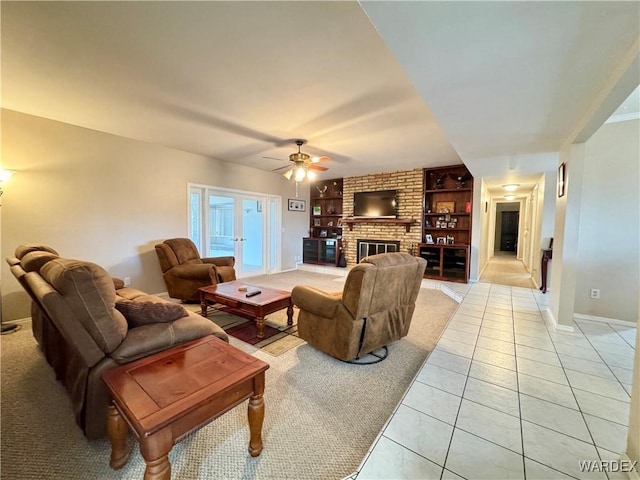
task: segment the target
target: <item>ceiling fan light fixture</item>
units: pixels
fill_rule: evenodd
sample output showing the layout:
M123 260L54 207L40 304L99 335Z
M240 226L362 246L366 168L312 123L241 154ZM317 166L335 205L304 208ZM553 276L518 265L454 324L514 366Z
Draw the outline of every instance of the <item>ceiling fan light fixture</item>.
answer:
M292 177L294 170L294 168L292 168L288 170L282 175L288 180L290 180Z
M510 191L515 191L519 186L519 184L507 184L502 187L507 191L512 192Z
M316 173L311 170L308 170L307 173L307 179L312 180L314 180L316 177Z
M302 181L306 178L307 174L307 171L303 168L305 167L297 167L295 171L295 181L298 182Z

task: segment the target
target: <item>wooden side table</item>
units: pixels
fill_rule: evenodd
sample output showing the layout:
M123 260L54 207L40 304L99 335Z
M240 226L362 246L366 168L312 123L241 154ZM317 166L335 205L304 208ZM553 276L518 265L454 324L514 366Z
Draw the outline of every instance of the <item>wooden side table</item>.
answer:
M119 469L127 463L130 453L126 448L127 424L139 440L141 453L146 463L144 480L169 480L171 471L168 455L173 445L190 433L200 428L249 398L248 417L250 434L249 453L254 457L260 455L263 447L261 431L264 417L264 402L265 372L270 365L212 336L203 338L115 368L104 373L103 379L114 400L108 411L107 430L112 448L110 463L112 468Z
M552 258L552 249L543 249L541 257L541 285L540 289L544 295L547 290L547 277L548 263Z

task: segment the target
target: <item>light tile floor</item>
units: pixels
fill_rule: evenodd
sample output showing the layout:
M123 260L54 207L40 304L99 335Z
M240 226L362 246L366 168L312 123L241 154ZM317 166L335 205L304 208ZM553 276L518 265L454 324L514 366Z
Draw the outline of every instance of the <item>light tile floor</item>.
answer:
M625 449L629 411L636 328L586 321L575 321L573 332L556 331L545 324L543 316L549 296L532 289L484 283L471 285L444 284L461 302L436 347L423 366L352 479L519 479L608 478L604 472L580 472L579 460L616 460ZM626 478L625 473L609 474L609 478ZM426 288L440 288L436 282Z

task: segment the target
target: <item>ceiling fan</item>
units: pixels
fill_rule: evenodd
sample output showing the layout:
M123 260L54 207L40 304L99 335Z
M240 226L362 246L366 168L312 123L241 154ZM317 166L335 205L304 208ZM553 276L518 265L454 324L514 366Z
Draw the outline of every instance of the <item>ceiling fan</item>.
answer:
M332 160L327 156L313 157L307 153L301 152L301 146L306 142L300 139L295 141L295 143L298 147L298 151L289 155L289 160L294 165L290 165L272 170L273 172L287 168L288 170L282 174L289 180L293 178L296 183L307 179L311 180L315 179L316 175L314 171L325 171L329 168L317 164L320 162ZM268 159L273 157L264 157Z

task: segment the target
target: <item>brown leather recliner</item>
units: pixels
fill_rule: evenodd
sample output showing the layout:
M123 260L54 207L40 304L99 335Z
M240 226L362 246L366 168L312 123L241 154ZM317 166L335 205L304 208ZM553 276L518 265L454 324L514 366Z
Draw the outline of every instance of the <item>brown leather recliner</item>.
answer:
M309 286L295 286L292 292L292 300L300 309L298 320L298 332L300 337L319 350L343 361L352 361L382 348L407 335L415 307L415 303L426 267L426 261L419 257L414 257L406 253L387 253L366 257L349 272L342 293L327 293ZM378 359L386 358L386 354Z
M198 290L201 287L236 280L235 267L235 256L201 258L195 244L188 238L176 238L166 240L162 243L154 246L156 250L169 296L180 299L186 302L198 302L200 298Z
M66 389L71 401L76 422L88 439L100 438L106 433L107 411L111 398L100 376L109 369L206 336L213 335L224 341L228 341L228 335L214 323L193 312L189 312L180 305L129 287L120 288L121 281L111 278L103 268L93 263L60 257L48 246L24 245L17 248L15 256L7 259L12 273L32 298L32 323L33 333L47 361L55 372L56 377Z

